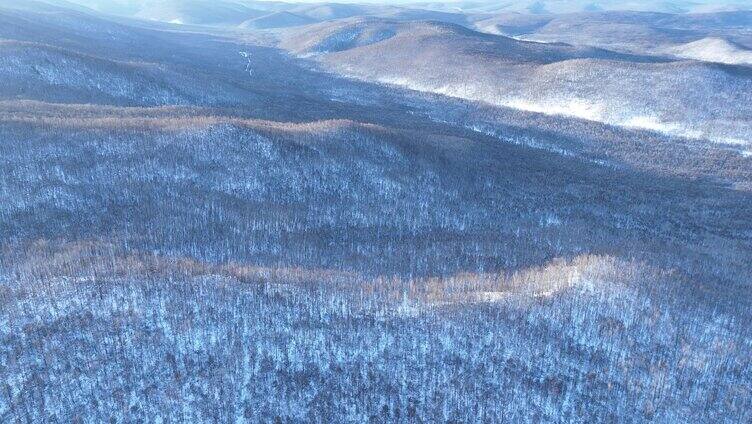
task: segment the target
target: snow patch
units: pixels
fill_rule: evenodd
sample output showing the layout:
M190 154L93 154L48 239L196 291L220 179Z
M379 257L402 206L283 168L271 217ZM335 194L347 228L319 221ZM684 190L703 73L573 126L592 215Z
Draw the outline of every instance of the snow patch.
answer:
M562 220L556 215L552 213L546 213L540 220L540 225L544 227L552 227L559 226L562 224Z
M478 292L473 294L475 295L470 296L473 301L478 302L483 302L492 303L501 301L509 297L509 293L501 291L494 291L492 292Z
M528 99L523 97L491 98L484 92L471 84L434 86L427 85L404 77L383 77L377 79L378 82L424 92L430 92L456 98L482 102L518 110L553 116L559 116L579 119L607 124L630 129L647 130L667 135L681 137L696 140L706 140L721 144L744 145L751 145L750 140L737 138L714 137L706 132L691 128L686 124L678 122L670 122L664 121L655 116L641 114L635 115L629 111L613 110L605 104L601 104L579 98L553 98L540 101ZM359 77L349 74L355 78Z
M523 98L513 98L503 100L498 104L515 109L550 115L568 116L591 121L604 121L603 106L586 101L582 99L567 99L559 101L533 102Z
M746 146L750 144L750 141L737 138L727 137L729 138L718 138L713 140L719 143L732 145L739 146Z
M703 61L737 65L752 65L752 52L721 38L714 38L710 37L669 49L668 52L673 54L678 57Z
M623 126L629 128L649 130L666 134L681 136L692 139L699 139L703 138L703 134L701 131L691 130L682 125L682 124L670 122L660 122L657 118L649 116L636 116L627 119L620 124Z

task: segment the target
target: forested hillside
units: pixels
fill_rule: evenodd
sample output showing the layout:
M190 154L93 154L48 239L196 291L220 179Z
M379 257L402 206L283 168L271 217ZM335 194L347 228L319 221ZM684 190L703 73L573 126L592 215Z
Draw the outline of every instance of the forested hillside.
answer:
M61 2L10 2L0 5L0 334L0 422L556 422L752 422L752 156L746 135L750 68L574 44L542 44L479 32L469 27L496 12L462 12L427 6L285 5L274 3L178 2L111 4L80 0L75 7ZM513 70L542 101L587 90L615 106L648 104L709 133L687 133L562 114L544 102L543 110L488 101L486 88L505 70ZM386 71L426 80L430 87L382 83ZM441 79L449 73L462 85L477 95L458 95ZM644 89L648 83L676 96L666 99ZM622 82L602 80L603 74L623 76ZM178 11L183 24L169 23Z

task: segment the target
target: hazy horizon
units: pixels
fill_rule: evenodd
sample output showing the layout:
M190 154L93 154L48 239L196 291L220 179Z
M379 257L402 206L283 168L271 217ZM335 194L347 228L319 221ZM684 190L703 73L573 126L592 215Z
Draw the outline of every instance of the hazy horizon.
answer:
M325 1L309 0L260 1L252 0L222 0L223 3L250 5L259 4L285 3L292 4L368 4L379 5L412 6L429 5L434 8L449 7L471 10L476 9L508 9L532 13L544 13L548 8L552 14L563 11L584 9L593 10L653 11L673 9L678 12L705 11L719 10L752 9L752 3L745 0L666 0L659 2L648 0L547 0L524 1L501 3L491 0L452 0L430 1L392 0L341 0L329 2ZM146 6L152 7L166 4L179 5L195 5L207 0L37 0L42 2L55 3L63 3L67 2L80 5L102 11L121 10L129 10ZM8 3L18 2L22 0L3 0Z

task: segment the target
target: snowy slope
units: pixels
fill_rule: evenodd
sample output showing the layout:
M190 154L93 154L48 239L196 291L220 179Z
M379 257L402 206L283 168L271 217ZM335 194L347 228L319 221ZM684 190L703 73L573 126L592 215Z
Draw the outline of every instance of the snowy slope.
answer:
M668 49L665 51L678 57L703 61L739 65L752 65L752 50L746 49L736 44L721 38L706 38Z

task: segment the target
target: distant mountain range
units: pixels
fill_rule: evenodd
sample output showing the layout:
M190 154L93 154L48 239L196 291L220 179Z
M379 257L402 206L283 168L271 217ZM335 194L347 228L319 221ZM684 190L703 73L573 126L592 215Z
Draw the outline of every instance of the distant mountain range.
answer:
M622 54L601 49L557 43L537 43L475 32L464 27L443 23L404 23L387 20L369 19L322 24L291 32L280 45L300 55L311 56L342 73L372 81L378 81L441 94L542 113L569 116L628 127L648 129L691 138L706 138L725 143L746 143L752 139L752 126L737 117L752 113L752 105L746 100L752 96L752 70L695 62L678 61L660 57ZM675 55L687 57L697 51L690 46ZM729 60L729 54L744 56L739 48L723 57Z
M487 17L479 17L474 23L476 29L486 32L541 42L564 42L572 44L597 46L614 50L644 53L660 53L660 49L687 43L708 37L726 38L740 45L752 46L752 37L747 29L752 25L752 12L730 12L698 14L675 14L632 12L597 12L554 15L531 15L503 13Z
M533 0L511 1L459 1L455 6L467 11L480 11L489 13L508 12L516 12L530 14L553 14L608 11L636 11L674 13L693 13L746 10L750 9L749 3L744 0L662 0L658 1L642 0ZM453 3L447 3L448 7Z
M467 17L474 19L492 18L497 14L520 13L532 16L541 16L573 13L615 11L658 12L674 14L679 13L704 13L728 11L752 10L752 6L744 0L669 0L659 1L637 0L622 1L614 0L547 0L497 1L397 2L392 5L341 3L305 3L245 0L32 0L61 6L86 8L109 14L183 24L224 25L236 25L250 20L279 12L287 12L320 22L359 16L396 17L401 16L407 19L429 19L455 23L464 23ZM289 26L291 17L281 20L282 27ZM269 28L274 18L270 17L269 22L260 24L264 28Z

